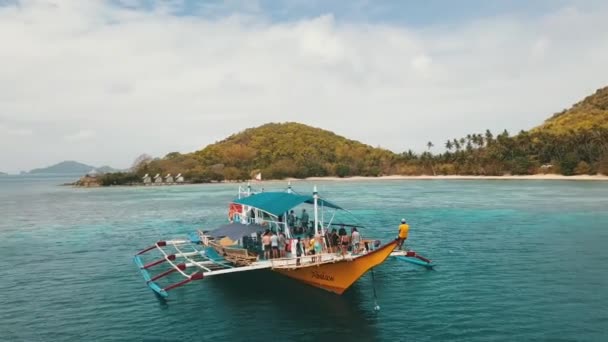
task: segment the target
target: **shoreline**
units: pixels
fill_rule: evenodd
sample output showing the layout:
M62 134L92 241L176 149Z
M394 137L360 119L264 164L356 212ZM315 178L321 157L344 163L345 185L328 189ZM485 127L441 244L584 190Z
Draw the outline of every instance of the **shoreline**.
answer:
M604 175L579 175L567 176L555 174L539 174L535 175L515 175L493 176L450 175L439 175L435 176L429 175L414 176L396 175L373 177L358 176L339 178L341 177L309 177L304 179L288 178L285 180L291 180L296 181L300 180L313 181L321 181L325 180L330 181L357 181L380 180L560 180L583 181L608 181L608 176Z
M486 176L456 175L439 175L435 176L427 175L414 176L398 175L371 177L367 176L337 177L334 176L320 177L273 179L259 181L255 180L250 180L253 184L266 182L305 181L332 181L345 182L368 181L378 181L421 180L469 180L473 181L478 180L537 180L560 181L608 181L608 176L604 175L579 175L567 176L555 174L539 174L537 175L520 175ZM70 183L58 184L61 186L70 186L76 188L101 188L124 187L140 187L151 188L196 185L225 184L233 183L236 184L243 184L249 181L218 181L220 182L200 183L190 183L186 182L178 184L128 184L104 186L99 185L91 186L86 186Z

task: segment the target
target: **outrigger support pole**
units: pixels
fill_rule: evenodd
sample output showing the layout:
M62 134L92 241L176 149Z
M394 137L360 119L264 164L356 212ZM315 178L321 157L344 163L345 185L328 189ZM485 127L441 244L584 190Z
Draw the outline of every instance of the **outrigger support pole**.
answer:
M423 261L430 264L431 262L431 260L426 258L422 256L417 254L416 252L412 251L408 251L406 254L407 257L414 257Z
M173 267L166 271L156 275L146 282L148 282L155 281L178 270L184 271L186 269L186 265L185 263L181 263L177 265L176 264L176 268L173 268Z
M163 289L164 291L168 291L172 289L186 284L194 280L198 280L203 279L204 276L203 273L197 272L190 275L189 278L174 284L168 286Z
M175 257L174 253L156 261L154 261L143 266L144 269L160 264L166 261L170 260L172 261L176 259L176 255Z
M156 244L138 252L137 255L140 255L145 253L149 251L158 247L162 247L166 246L166 241L158 241Z

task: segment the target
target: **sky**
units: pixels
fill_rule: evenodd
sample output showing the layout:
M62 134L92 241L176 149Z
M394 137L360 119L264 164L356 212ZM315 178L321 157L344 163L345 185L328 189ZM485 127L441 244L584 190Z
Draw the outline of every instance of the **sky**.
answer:
M608 84L608 4L604 1L496 1L474 0L446 1L232 0L187 1L183 0L0 0L0 171L14 173L71 159L97 166L129 167L135 158L143 153L161 157L172 151L192 152L244 129L270 122L295 121L330 130L365 143L399 152L408 150L423 151L431 140L439 153L447 139L487 130L517 132L541 124L543 120Z

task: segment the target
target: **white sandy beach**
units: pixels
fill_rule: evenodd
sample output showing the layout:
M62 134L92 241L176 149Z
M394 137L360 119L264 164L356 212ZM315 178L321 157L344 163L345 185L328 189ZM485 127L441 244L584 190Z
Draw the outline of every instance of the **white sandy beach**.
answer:
M555 174L539 174L537 175L526 175L518 176L514 175L496 176L478 176L456 175L440 175L434 176L430 175L414 176L395 175L375 177L364 177L360 176L340 178L341 177L311 177L304 179L310 181L321 181L325 180L332 181L359 181L382 180L564 180L587 181L608 181L608 176L604 175L583 175L567 176ZM294 181L299 179L290 179Z

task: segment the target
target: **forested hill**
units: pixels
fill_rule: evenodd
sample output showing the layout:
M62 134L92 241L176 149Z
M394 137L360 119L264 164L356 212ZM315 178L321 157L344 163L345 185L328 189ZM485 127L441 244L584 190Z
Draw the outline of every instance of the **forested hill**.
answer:
M356 175L375 176L398 172L393 167L400 158L397 154L387 150L370 146L338 135L332 132L298 123L271 123L242 131L214 144L209 145L201 150L188 154L170 153L162 159L151 160L139 163L138 174L183 173L187 179L201 180L249 179L260 171L264 179L278 179L287 177L336 176L347 176Z
M397 155L387 150L373 147L338 135L332 132L298 123L271 123L255 128L251 128L231 136L224 140L194 153L205 166L223 164L225 168L234 168L255 173L259 170L265 176L271 178L319 176L332 175L363 175L376 176L390 171L391 164L397 159Z
M583 100L577 103L570 108L554 115L545 121L541 126L537 127L534 131L543 131L548 133L563 134L572 130L591 129L595 127L601 127L608 128L608 86L597 90L594 94L587 97Z

